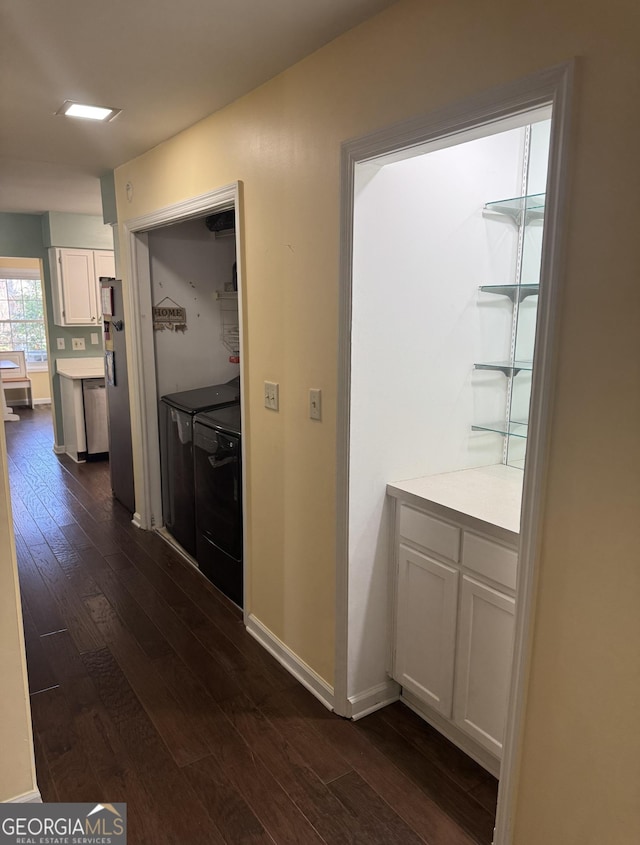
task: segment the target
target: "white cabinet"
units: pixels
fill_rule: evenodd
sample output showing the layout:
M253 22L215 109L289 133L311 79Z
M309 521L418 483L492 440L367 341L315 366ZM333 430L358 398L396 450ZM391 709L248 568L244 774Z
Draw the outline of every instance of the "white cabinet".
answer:
M101 317L99 282L100 276L115 276L114 252L107 250L97 250L53 248L49 250L52 285L52 292L54 319L55 325L66 326L98 325Z
M445 716L451 717L457 607L458 571L454 568L400 544L398 560L397 607L397 640L395 677L398 682Z
M514 627L515 599L468 576L462 578L456 657L454 723L496 757L501 758L511 668Z
M417 502L414 496L403 502L401 493L392 489L388 491L396 497L396 525L394 547L394 583L392 676L402 687L403 698L453 741L495 773L499 770L510 683L514 633L515 592L517 568L517 534L428 501Z

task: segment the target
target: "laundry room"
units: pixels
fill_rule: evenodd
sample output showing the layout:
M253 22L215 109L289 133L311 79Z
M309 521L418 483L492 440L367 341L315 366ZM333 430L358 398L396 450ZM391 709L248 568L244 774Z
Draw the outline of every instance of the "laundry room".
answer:
M150 231L147 237L153 325L153 340L159 420L159 442L162 497L162 517L164 537L197 564L203 573L239 606L243 603L240 378L240 344L234 210L227 209Z

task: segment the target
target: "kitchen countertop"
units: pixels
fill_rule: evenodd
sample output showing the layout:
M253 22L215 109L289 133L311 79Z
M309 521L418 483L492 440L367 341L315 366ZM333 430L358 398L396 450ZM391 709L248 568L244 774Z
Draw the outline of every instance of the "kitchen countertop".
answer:
M517 534L519 533L523 475L522 470L504 465L488 466L393 482L387 485L387 493L394 497L419 506L423 502L431 502L459 513Z
M57 359L56 364L56 369L58 374L70 379L101 378L105 377L105 366L103 357L86 357L84 358L65 358Z

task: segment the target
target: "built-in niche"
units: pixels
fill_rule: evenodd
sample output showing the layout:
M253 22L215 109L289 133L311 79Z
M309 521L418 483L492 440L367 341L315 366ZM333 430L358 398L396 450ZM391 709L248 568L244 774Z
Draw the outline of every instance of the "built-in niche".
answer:
M516 369L516 360L533 361L538 294L527 286L538 283L542 237L542 210L535 207L546 188L550 109L543 109L494 125L480 138L480 131L356 164L354 186L349 446L349 659L347 695L357 697L385 682L381 668L388 650L387 631L378 621L386 615L390 520L386 489L388 482L489 467L512 483L519 498L526 439L504 431L508 423L527 423L532 365ZM524 209L511 215L496 205L503 199L513 200ZM495 291L497 285L521 288L513 294Z

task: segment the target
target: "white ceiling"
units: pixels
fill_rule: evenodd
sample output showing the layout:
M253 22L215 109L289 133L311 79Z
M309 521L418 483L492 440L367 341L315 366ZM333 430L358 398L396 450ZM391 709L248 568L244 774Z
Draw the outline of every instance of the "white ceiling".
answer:
M93 214L101 214L99 176L151 148L260 85L343 32L395 2L391 0L0 0L0 211L39 213L49 210ZM54 115L65 99L121 108L122 112L112 123L102 124Z

